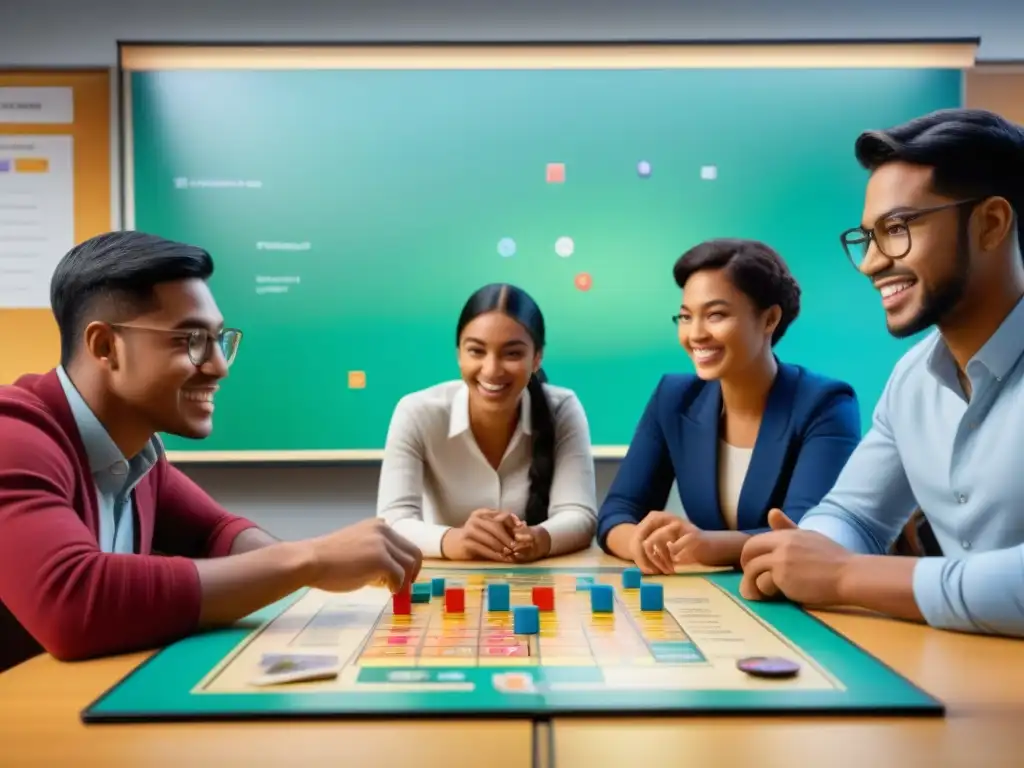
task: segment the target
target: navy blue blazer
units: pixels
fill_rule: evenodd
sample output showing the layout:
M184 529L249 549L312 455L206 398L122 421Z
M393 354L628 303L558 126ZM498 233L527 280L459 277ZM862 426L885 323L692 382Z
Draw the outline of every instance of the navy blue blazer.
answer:
M766 406L738 504L738 529L750 533L766 530L768 513L773 508L780 508L796 522L829 491L861 437L859 407L853 387L794 365L780 363ZM718 475L718 446L722 401L720 382L703 380L692 374L664 375L646 407L627 452L599 512L597 542L607 552L607 533L622 523L639 523L651 510L664 510L674 480L687 518L702 530L726 530L720 509Z

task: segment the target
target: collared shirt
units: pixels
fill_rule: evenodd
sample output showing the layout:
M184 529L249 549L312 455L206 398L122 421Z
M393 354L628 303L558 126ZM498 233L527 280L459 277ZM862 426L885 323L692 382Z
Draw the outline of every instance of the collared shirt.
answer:
M462 381L450 381L404 396L396 406L387 435L378 494L378 515L419 548L426 557L441 557L441 539L450 528L463 526L473 511L482 508L513 512L523 520L529 492L533 426L529 390L523 390L517 427L496 471L479 449L470 427L468 386ZM547 521L542 524L551 536L551 555L582 549L590 544L596 527L596 485L588 422L581 404L571 390L543 385L555 426L555 467Z
M71 381L63 367L57 367L57 374L65 393L85 449L97 494L99 515L99 544L102 552L128 554L135 552L134 500L132 494L137 485L158 461L161 449L159 440L154 437L141 453L128 460L124 457L103 426Z
M897 364L876 407L871 428L825 499L801 519L800 528L818 531L853 551L870 554L884 554L916 507L920 508L932 527L945 556L919 559L913 573L913 594L925 619L931 626L971 632L1024 636L1024 423L1024 303L1022 299L965 368L972 390L969 399L958 381L956 363L937 331L914 346Z

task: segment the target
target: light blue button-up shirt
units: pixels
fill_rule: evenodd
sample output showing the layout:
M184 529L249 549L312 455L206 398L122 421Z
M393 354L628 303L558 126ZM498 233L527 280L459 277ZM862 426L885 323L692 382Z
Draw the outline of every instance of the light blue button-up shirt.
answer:
M913 594L926 622L935 627L981 633L1024 636L1024 303L1022 299L965 368L973 392L968 400L957 378L956 364L937 331L914 346L897 364L875 409L872 427L850 459L830 493L801 519L800 528L821 532L853 552L883 555L917 506L930 522L945 556L920 559L913 572Z
M78 391L62 367L58 367L57 373L68 401L86 452L97 493L99 514L99 544L102 551L110 553L131 553L135 552L134 529L134 507L133 490L158 460L161 450L159 441L154 437L143 451L130 460L126 460L103 426Z

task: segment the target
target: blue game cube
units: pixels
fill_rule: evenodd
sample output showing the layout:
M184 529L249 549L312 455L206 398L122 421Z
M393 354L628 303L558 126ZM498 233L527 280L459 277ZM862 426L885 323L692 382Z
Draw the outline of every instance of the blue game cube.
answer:
M431 598L431 584L427 582L415 582L412 587L411 599L413 603L429 603Z
M490 583L487 588L487 595L488 611L493 611L508 612L510 603L510 588L508 583Z
M625 569L622 573L622 584L624 589L636 589L640 588L642 579L642 573L640 569L635 567L631 567Z
M606 584L596 584L591 587L591 604L592 612L597 613L608 613L613 612L614 596L613 586Z
M514 634L519 635L535 635L539 633L539 608L535 605L520 605L513 608L513 616Z
M664 610L663 591L663 585L656 583L645 583L640 586L640 603L641 611L655 612Z
M444 577L435 577L431 579L432 591L433 596L443 597L445 594L445 586L446 582Z

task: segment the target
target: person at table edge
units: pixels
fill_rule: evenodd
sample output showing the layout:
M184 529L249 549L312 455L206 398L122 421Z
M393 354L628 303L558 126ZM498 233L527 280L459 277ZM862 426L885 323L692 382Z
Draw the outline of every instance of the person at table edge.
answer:
M800 288L779 253L760 241L718 238L692 247L677 260L672 272L683 298L676 320L680 344L694 362L695 374L665 374L654 390L599 513L597 538L604 551L637 563L646 573L672 573L677 564L736 565L748 536L767 529L767 513L778 505L796 520L827 493L861 436L857 396L850 385L777 358L774 349L799 315ZM674 479L686 518L663 510Z
M115 232L96 236L73 248L54 269L50 297L61 338L61 364L47 373L23 375L12 385L0 387L0 640L0 671L44 651L67 661L158 647L202 629L226 625L307 585L343 592L371 583L385 583L394 591L410 583L419 571L422 553L380 521L370 519L314 539L282 543L247 520L224 510L166 458L157 432L202 439L211 432L214 395L236 352L241 332L226 329L206 281L214 267L205 250L138 232Z
M955 108L931 113L887 130L865 131L855 142L855 158L869 171L861 223L842 236L853 265L879 290L890 334L904 338L936 326L898 361L874 410L872 427L825 498L796 525L777 509L769 517L773 530L748 540L742 555L744 596L761 599L779 594L811 606L850 605L949 630L1024 637L1024 477L1020 452L1024 445L1024 277L1020 245L1024 238L1024 129L988 111ZM927 517L943 555L918 558L885 555L889 545L917 507Z

